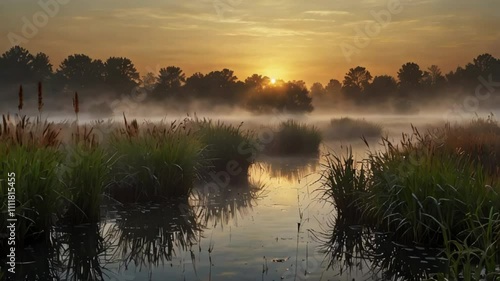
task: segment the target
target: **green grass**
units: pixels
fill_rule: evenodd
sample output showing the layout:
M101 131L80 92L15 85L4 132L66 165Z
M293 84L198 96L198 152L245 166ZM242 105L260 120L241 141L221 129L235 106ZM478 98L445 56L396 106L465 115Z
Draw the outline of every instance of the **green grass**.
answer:
M322 193L322 199L330 202L336 209L338 217L347 218L361 218L364 209L358 203L358 198L363 194L367 192L369 177L368 171L365 163L360 163L356 162L350 148L346 152L346 156L337 156L333 154L327 154L323 165L323 172L320 179L323 188L318 190Z
M432 133L436 142L442 143L444 148L451 152L459 150L473 157L473 160L478 162L485 168L488 173L493 174L500 175L500 170L499 166L500 160L500 127L497 121L491 115L486 118L477 118L465 124L449 125L443 128L435 128Z
M325 134L325 138L330 139L340 140L362 138L360 137L369 138L376 138L381 137L383 133L383 129L381 125L375 124L370 122L363 119L354 119L345 117L338 119L332 119L330 122L330 126L326 129Z
M1 213L2 219L2 232L5 227L7 216L7 190L8 186L6 181L8 173L14 172L16 176L15 192L17 204L16 213L17 222L16 223L16 237L21 244L26 240L30 238L35 238L39 234L46 233L48 230L63 213L64 202L63 198L65 193L59 179L58 169L63 157L62 153L56 148L50 147L40 147L16 145L7 145L4 143L0 143L0 189L0 199L2 203Z
M497 275L500 261L500 188L497 175L484 168L484 161L478 161L480 155L474 154L476 150L465 150L460 146L451 149L453 144L445 138L437 138L435 134L421 134L415 128L412 135L404 135L400 143L392 143L384 138L382 142L385 148L378 152L371 152L365 166L361 167L356 166L351 154L346 157L327 156L326 167L323 176L324 195L339 209L340 214L362 213L361 221L370 222L379 231L392 233L395 242L407 245L416 244L444 248L443 252L450 260L450 272L448 277L457 278L460 273L467 280L477 280L478 273L484 270L491 276ZM470 143L483 140L471 138Z
M319 151L319 146L322 141L322 136L320 132L316 127L305 124L303 124L293 120L289 120L280 123L277 129L275 130L272 142L266 146L265 153L272 155L277 155L282 156L289 155L312 154L317 154Z
M250 131L244 130L239 126L234 126L229 124L225 124L220 121L216 123L206 119L201 120L196 118L193 122L195 134L206 147L204 158L211 162L209 172L215 172L215 173L232 171L235 164L239 173L235 175L228 173L231 177L231 181L240 180L247 180L249 167L254 163L254 154L257 150L254 145L254 136ZM251 151L247 150L251 147Z
M132 125L132 129L128 128L115 136L111 142L111 151L116 154L117 160L113 168L114 184L111 196L119 196L124 192L129 193L128 197L135 201L160 201L173 196L188 196L192 188L194 181L199 175L199 171L203 163L202 155L204 148L199 140L183 128L172 123L171 127L154 127L145 131L140 131L137 125ZM116 198L122 201L123 198Z
M71 146L67 153L71 153L64 163L65 167L62 177L62 182L69 193L69 207L65 216L72 224L76 224L92 222L98 222L100 219L100 207L103 195L110 182L110 173L114 158L111 154L101 147L87 147L81 144L76 144Z

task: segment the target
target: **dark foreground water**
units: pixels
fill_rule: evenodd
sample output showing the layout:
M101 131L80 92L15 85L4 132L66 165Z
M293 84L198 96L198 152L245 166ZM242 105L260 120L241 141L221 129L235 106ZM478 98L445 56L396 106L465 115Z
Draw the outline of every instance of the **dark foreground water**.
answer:
M432 272L443 270L444 261L437 259L439 250L403 246L392 243L387 234L378 233L359 225L354 220L346 221L336 217L333 206L319 200L321 184L317 182L321 168L320 158L263 158L251 168L250 183L217 190L205 190L201 185L191 198L180 199L161 205L121 205L108 198L102 207L103 221L96 225L87 225L71 228L57 227L52 234L52 244L18 251L22 263L17 265L17 280L109 280L120 281L145 280L359 280L416 279L423 271ZM364 147L356 150L360 156L364 153Z

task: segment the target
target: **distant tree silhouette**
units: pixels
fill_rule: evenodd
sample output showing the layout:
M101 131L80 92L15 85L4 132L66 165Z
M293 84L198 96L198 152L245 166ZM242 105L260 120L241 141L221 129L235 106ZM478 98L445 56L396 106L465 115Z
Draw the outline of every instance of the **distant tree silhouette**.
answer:
M152 93L154 90L158 82L158 78L154 73L150 72L149 72L142 76L142 77L140 82L142 87L149 93Z
M335 79L331 79L327 85L325 87L326 94L330 96L336 96L340 95L342 87L342 86L341 82Z
M181 87L186 81L185 75L180 67L172 66L160 69L159 74L157 81L156 86L153 92L154 97L159 98L181 98L181 93L180 95Z
M260 75L258 74L253 74L253 75L245 79L245 85L247 89L252 90L261 90L265 87L269 85L271 81L269 77Z
M376 76L373 80L373 82L369 85L367 90L368 94L366 98L370 101L375 103L379 102L383 102L389 100L387 99L396 95L398 90L397 82L394 77L386 75L382 75L380 76Z
M347 98L360 102L362 99L362 95L363 93L369 85L372 77L369 71L364 67L358 66L355 68L351 68L347 74L345 75L343 83L342 92Z
M306 87L305 82L301 81L294 81L286 83L285 88L285 103L284 110L288 112L296 113L309 112L313 112L312 99Z
M422 81L424 76L424 72L420 68L418 64L412 62L408 62L401 67L398 72L399 86L401 92L405 94L412 93L421 90Z
M0 79L2 84L5 85L19 87L20 84L30 83L34 83L34 69L33 71L34 56L27 50L19 46L14 46L6 52L1 55L0 60Z
M107 86L113 91L117 94L130 94L135 87L139 84L139 80L140 76L131 60L127 58L117 57L109 57L104 64L104 80Z
M313 84L310 89L310 94L313 99L321 99L325 98L326 92L326 90L321 83L317 82Z
M402 65L398 72L398 83L392 76L382 75L373 77L365 67L359 66L349 69L342 82L332 78L326 86L315 82L309 89L302 80L285 82L281 80L271 84L270 77L254 74L241 82L233 71L226 68L204 74L197 72L187 78L180 67L170 66L162 69L157 73L148 73L141 78L130 58L111 57L104 62L82 54L69 55L59 66L55 73L49 58L45 53L32 54L26 49L20 46L15 46L0 55L0 84L2 88L2 102L17 98L16 94L21 83L28 99L35 98L31 93L36 93L37 83L42 81L44 92L56 92L100 95L100 97L131 92L138 85L153 97L171 99L187 105L190 100L199 99L215 104L230 105L239 105L256 112L288 111L293 112L310 112L315 107L342 109L345 102L361 107L376 104L378 109L385 110L383 106L390 103L397 112L414 112L420 107L437 97L450 97L455 98L474 93L478 86L488 83L489 91L500 79L500 60L489 54L481 54L468 63L444 75L438 66L432 65L423 71L418 64L411 62ZM490 105L498 99L492 99Z
M105 64L100 60L92 60L89 56L82 54L76 54L67 57L60 65L56 73L58 80L63 86L65 88L71 92L86 90L90 90L94 88L98 88L103 86L105 79Z

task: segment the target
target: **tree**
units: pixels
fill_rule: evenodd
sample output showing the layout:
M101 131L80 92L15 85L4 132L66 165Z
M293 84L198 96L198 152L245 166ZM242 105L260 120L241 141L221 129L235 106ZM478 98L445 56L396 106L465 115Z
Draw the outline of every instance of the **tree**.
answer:
M82 54L76 54L67 57L60 65L56 73L59 80L63 85L65 87L72 91L85 90L99 87L105 82L105 66L101 60L92 60L89 56Z
M19 46L14 46L6 52L0 57L0 80L2 84L13 85L18 86L21 84L33 82L34 75L33 68L33 63L35 58L28 50L23 48Z
M344 78L342 91L347 97L355 99L360 99L362 94L368 86L372 78L370 72L366 70L366 68L359 66L355 68L351 68Z
M397 93L397 82L394 77L386 75L382 75L380 76L376 76L373 80L369 87L369 96L370 100L377 101L382 101L387 99L388 97L393 96Z
M270 83L270 79L269 77L256 74L253 74L253 75L245 79L245 87L246 85L247 89L254 90L262 90L264 87L269 85Z
M131 60L127 58L117 57L109 57L104 64L104 80L107 85L116 93L121 94L127 94L131 93L134 88L139 84L139 74Z
M313 84L310 89L310 94L313 99L319 99L323 98L326 94L326 91L322 84L318 82L317 82Z
M185 97L194 98L201 97L203 93L206 89L206 82L204 78L206 76L199 72L196 72L191 76L187 78L185 84L183 88Z
M331 79L325 88L326 94L332 96L337 96L341 93L342 85L339 81L335 79Z
M313 109L312 103L312 99L303 81L293 81L285 84L285 90L284 109L289 112L296 113L311 112Z
M407 93L417 91L421 89L421 83L424 76L423 72L420 68L418 64L412 62L408 62L402 66L398 72L398 76L400 89L403 93Z
M157 83L158 83L158 78L154 73L150 72L149 72L142 76L141 82L142 86L148 93L152 93L155 88Z
M170 66L165 68L160 69L158 78L157 79L157 83L153 94L157 97L175 97L180 98L180 91L181 87L186 81L185 75L181 68L174 66Z

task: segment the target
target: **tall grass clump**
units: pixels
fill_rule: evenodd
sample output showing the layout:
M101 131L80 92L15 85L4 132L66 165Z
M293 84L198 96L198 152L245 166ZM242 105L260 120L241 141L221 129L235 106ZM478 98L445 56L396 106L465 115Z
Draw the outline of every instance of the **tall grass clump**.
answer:
M488 173L493 174L500 175L500 126L493 116L494 115L490 115L486 118L477 117L468 123L457 125L448 125L443 128L436 128L433 133L435 140L442 143L444 148L451 152L455 152L458 150L470 155L471 157L485 168Z
M337 217L348 218L355 218L359 220L362 216L363 210L362 206L359 206L359 200L360 196L366 193L369 183L370 178L366 163L362 163L356 162L352 153L352 149L348 148L345 156L337 156L333 154L327 154L325 157L325 163L322 165L324 169L319 180L324 188L319 191L323 193L321 198L335 206L337 213Z
M59 180L59 169L63 156L59 149L61 142L59 138L59 132L52 123L44 122L31 122L29 118L25 117L12 118L8 115L2 115L2 122L0 126L0 172L2 179L7 179L7 173L15 172L16 176L16 214L19 221L16 225L18 238L21 242L26 238L45 231L52 226L56 218L62 214L62 202L61 197L64 193ZM0 180L0 194L2 202L1 216L5 219L7 215L7 184L6 180ZM2 218L2 224L7 221Z
M378 138L382 136L383 132L382 126L365 120L366 119L354 119L346 117L336 119L332 119L329 126L326 130L325 134L325 138L338 140L349 139L362 138L360 137L369 138Z
M3 179L0 182L0 194L2 205L1 213L3 230L7 221L7 196L8 185L5 179L8 173L16 173L16 217L18 221L16 223L16 235L19 245L32 238L35 239L43 233L47 234L50 228L62 214L64 203L64 191L59 180L58 168L63 158L62 154L57 148L51 147L43 147L25 146L17 144L12 144L0 143L0 173Z
M289 120L279 124L278 128L276 130L271 143L267 145L265 152L272 155L284 155L317 154L319 151L319 146L322 141L322 136L320 132L316 127L303 124L293 120Z
M492 207L498 206L499 199L497 186L491 188L492 182L486 175L481 166L474 163L468 154L450 154L435 143L426 135L421 135L415 130L413 137L406 137L396 146L385 139L385 151L370 156L370 165L372 176L372 181L366 201L370 214L379 220L380 225L384 226L387 230L395 232L397 237L403 242L413 242L434 245L443 245L443 226L448 232L456 234L468 228L465 222L466 217L471 214L486 215Z
M406 245L419 245L442 248L444 255L449 259L450 271L445 276L456 279L473 280L487 277L498 276L500 267L500 188L497 174L491 173L483 166L485 162L480 161L474 150L467 150L460 146L453 147L446 135L421 134L415 127L412 135L404 134L400 143L393 143L386 138L381 141L385 148L377 152L370 152L365 171L354 170L352 158L329 157L323 177L324 191L325 197L330 197L343 214L357 211L362 213L360 221L369 222L379 231L391 233L393 241ZM358 194L358 199L344 196L349 194ZM348 204L349 200L358 204Z
M124 199L137 201L146 200L156 201L173 196L185 196L189 194L193 186L193 182L198 176L202 161L201 157L203 150L201 142L190 133L174 122L169 126L154 126L143 131L140 130L137 121L132 121L129 125L125 118L125 128L115 135L111 141L111 150L117 155L117 160L113 168L114 182L113 195L121 195L121 188L128 187L127 192L131 192L132 198Z
M210 169L207 171L217 173L222 171L226 172L230 171L231 180L247 180L249 167L253 164L254 152L258 151L254 146L254 137L252 133L241 128L241 123L238 127L220 122L215 123L210 120L204 119L194 119L194 126L195 134L206 148L204 157L211 162ZM236 175L233 171L239 172Z
M66 189L69 193L69 207L65 217L69 221L74 224L93 222L98 222L100 219L100 205L102 201L102 197L111 180L110 174L114 159L114 155L96 142L91 129L84 127L82 135L80 129L77 125L77 132L73 134L72 143L67 145L67 157L64 163L64 172L62 176L62 181Z

